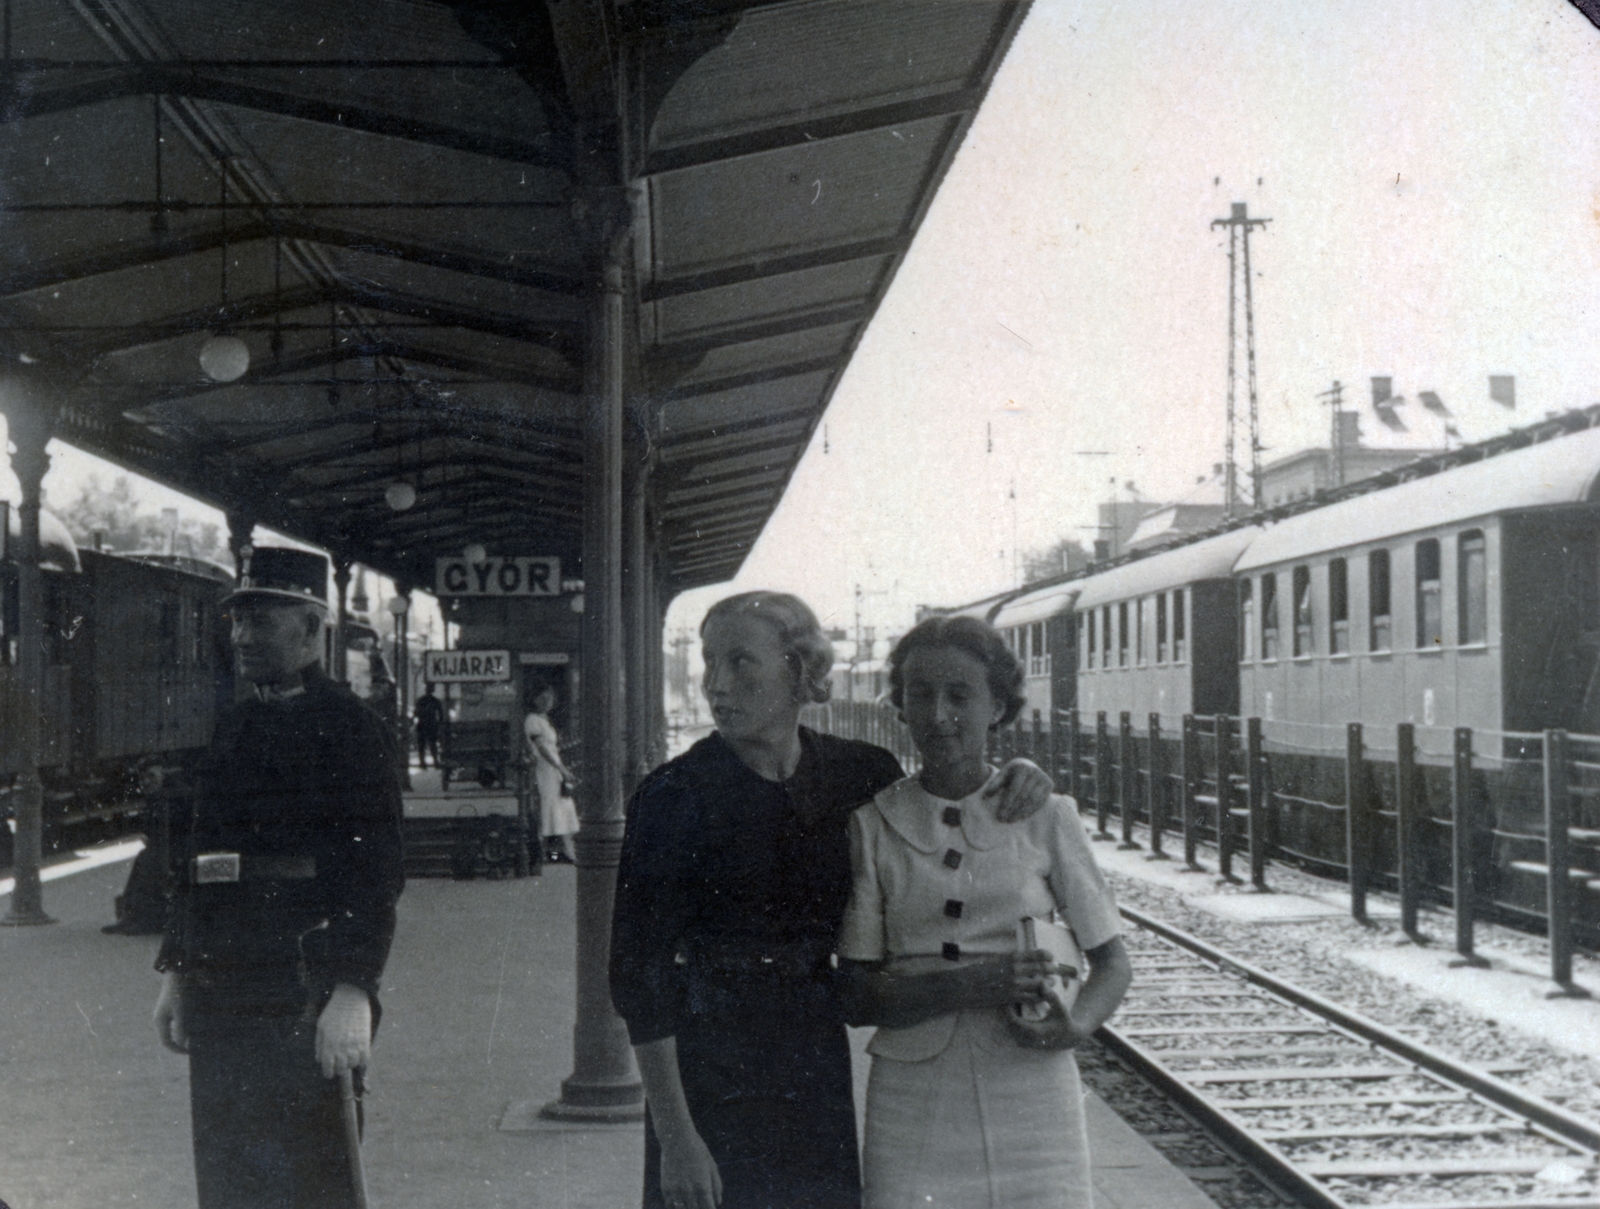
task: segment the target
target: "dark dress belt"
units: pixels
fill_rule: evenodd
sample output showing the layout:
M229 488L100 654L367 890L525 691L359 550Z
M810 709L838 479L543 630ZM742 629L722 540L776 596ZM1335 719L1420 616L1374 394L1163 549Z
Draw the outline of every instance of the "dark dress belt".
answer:
M316 859L310 855L293 855L243 854L228 852L199 853L191 862L190 870L192 883L198 885L250 881L293 881L310 880L316 878Z
M810 977L828 969L831 945L804 941L791 944L697 940L687 946L685 961L691 967L721 974L768 974L783 978Z

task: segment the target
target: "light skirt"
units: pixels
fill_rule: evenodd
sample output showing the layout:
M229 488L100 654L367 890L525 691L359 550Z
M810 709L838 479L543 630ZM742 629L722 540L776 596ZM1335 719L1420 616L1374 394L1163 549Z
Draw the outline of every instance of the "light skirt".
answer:
M869 1082L864 1147L864 1209L1088 1209L1092 1204L1090 1160L1078 1071L1072 1053L1024 1049L1014 1044L993 1012L963 1012L945 1052L926 1061L906 1062L874 1056Z

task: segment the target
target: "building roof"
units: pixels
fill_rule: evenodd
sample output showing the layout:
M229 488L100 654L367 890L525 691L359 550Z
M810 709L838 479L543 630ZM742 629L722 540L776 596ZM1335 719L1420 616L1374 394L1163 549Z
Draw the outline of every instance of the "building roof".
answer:
M655 470L648 500L669 592L733 575L766 522L908 247L1026 9L1025 0L563 0L559 2L372 0L357 22L341 7L311 0L11 0L4 159L6 240L0 242L0 360L63 406L58 436L215 504L415 583L430 583L433 559L479 541L493 552L579 555L585 466L585 381L595 373L595 216L618 203L601 163L620 163L632 191L633 271L622 287L639 332L627 354L631 432ZM198 353L216 333L244 341L250 368L228 383L202 373ZM398 512L384 494L398 482L415 490L415 505Z

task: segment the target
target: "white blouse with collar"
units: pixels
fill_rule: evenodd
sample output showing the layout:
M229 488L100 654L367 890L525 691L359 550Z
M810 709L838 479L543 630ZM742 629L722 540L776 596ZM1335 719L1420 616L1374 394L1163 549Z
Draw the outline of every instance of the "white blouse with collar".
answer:
M1031 818L1015 824L1000 824L978 792L957 802L935 797L910 776L883 791L850 817L853 882L838 945L839 957L866 962L887 962L889 970L925 971L974 958L1015 952L1017 920L1024 915L1046 917L1058 908L1086 952L1118 936L1121 920L1072 799L1059 795ZM880 1028L868 1049L874 1056L918 1062L942 1053L953 1036L959 1013L949 1013L903 1029ZM996 1044L1012 1044L996 1011L990 1032Z

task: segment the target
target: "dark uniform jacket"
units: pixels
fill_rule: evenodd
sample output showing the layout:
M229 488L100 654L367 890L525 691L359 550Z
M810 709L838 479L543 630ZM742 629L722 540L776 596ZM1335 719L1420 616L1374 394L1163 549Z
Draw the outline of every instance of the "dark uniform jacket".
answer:
M288 1014L316 1006L342 981L376 996L395 927L395 905L403 885L399 762L390 731L368 707L313 665L304 674L305 692L273 701L247 700L225 711L204 761L165 939L156 968L183 971L190 1008ZM238 880L197 882L194 857L209 854L238 854Z

